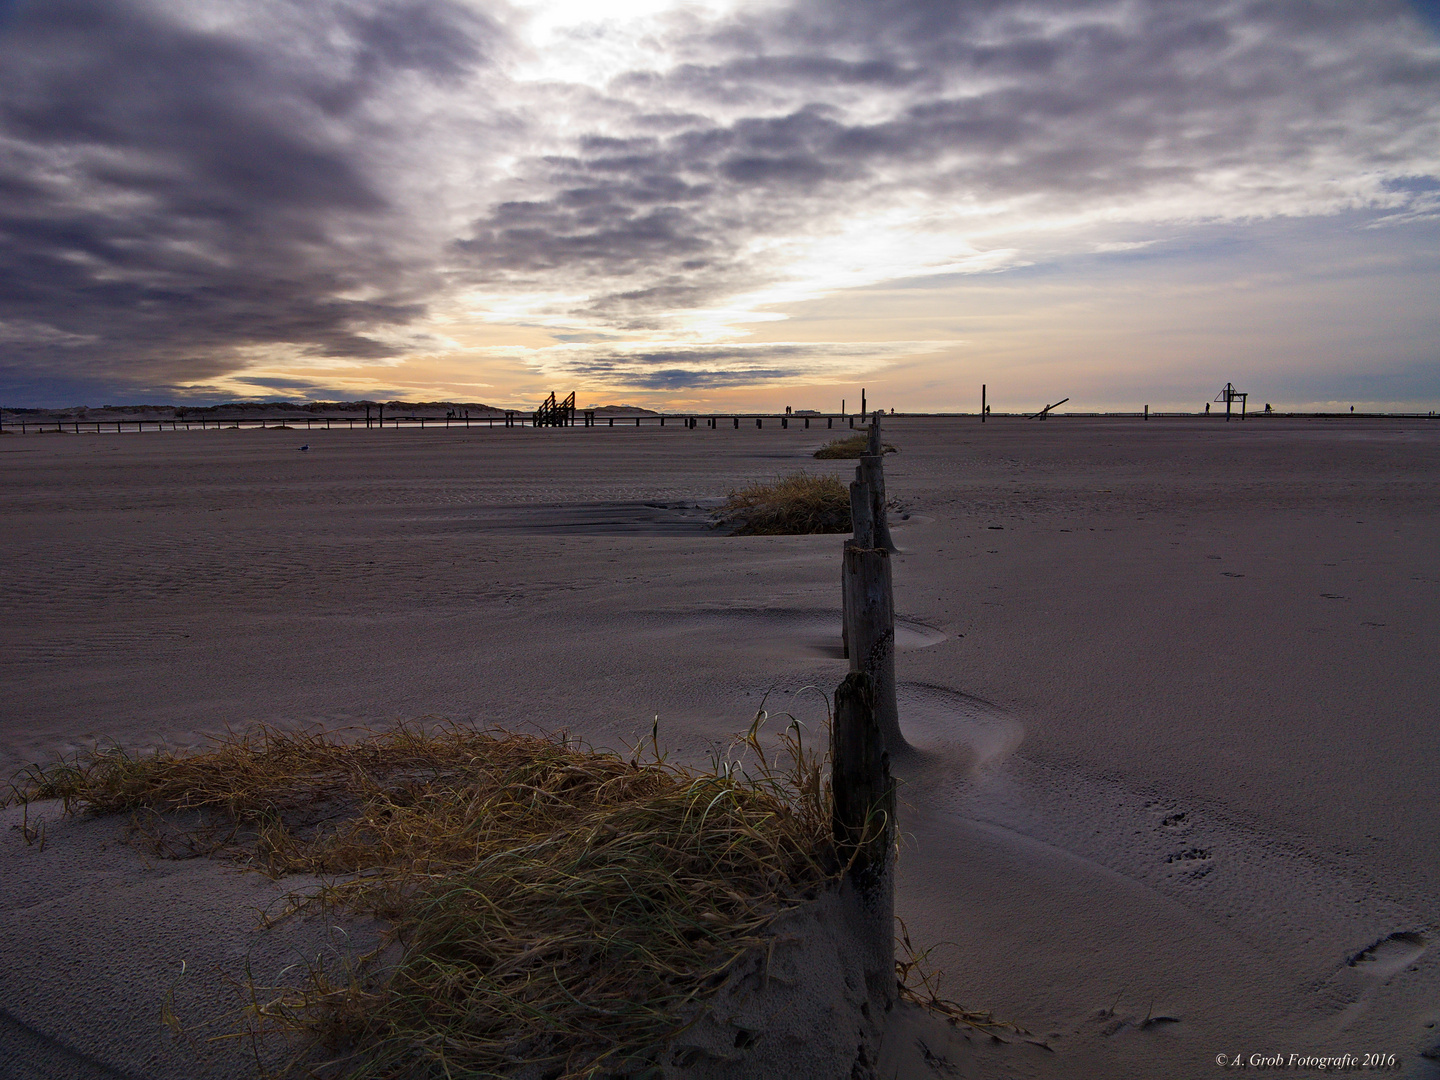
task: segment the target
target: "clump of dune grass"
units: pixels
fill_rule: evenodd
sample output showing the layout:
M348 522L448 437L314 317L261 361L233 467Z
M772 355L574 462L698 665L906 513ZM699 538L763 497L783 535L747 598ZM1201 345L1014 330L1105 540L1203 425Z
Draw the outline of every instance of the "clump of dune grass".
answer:
M731 492L720 510L720 522L734 526L734 535L784 535L850 532L852 528L849 490L834 476L816 476L801 471L782 477L769 484L759 483Z
M761 713L744 742L750 772L728 759L707 772L585 748L566 739L448 726L410 725L352 740L266 728L224 739L202 753L131 756L115 751L28 772L9 801L59 798L68 809L128 813L159 851L223 855L276 878L291 873L320 874L329 882L318 892L292 898L292 911L321 910L380 917L391 929L386 964L379 951L346 973L312 970L304 986L255 994L249 1015L257 1038L276 1031L305 1037L308 1069L318 1044L332 1054L328 1076L374 1078L533 1075L557 1079L642 1074L746 955L774 945L765 932L778 915L813 898L837 873L821 759L804 751L795 723L782 736L789 767L772 769L757 738Z
M831 441L814 452L813 457L820 459L857 459L868 452L868 435L864 433ZM893 445L886 443L883 447L883 453L894 453L899 451Z

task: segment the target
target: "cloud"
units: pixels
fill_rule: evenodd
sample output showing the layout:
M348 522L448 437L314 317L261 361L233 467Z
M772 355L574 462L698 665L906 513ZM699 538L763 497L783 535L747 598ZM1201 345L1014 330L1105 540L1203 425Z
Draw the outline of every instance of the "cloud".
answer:
M690 390L751 387L802 381L809 384L837 382L882 367L896 360L955 347L955 343L930 341L733 343L724 345L677 345L654 342L632 342L622 349L606 343L570 343L535 349L497 348L485 351L493 356L523 361L551 380L583 382L584 386L649 390Z
M1440 165L1440 47L1408 3L1233 0L1204 5L1155 0L974 0L806 0L610 14L602 7L565 8L571 19L479 0L185 0L23 0L0 13L0 325L0 371L0 390L36 394L46 386L193 385L320 360L399 363L487 321L605 342L609 352L587 353L595 378L619 387L730 386L854 371L862 359L819 347L810 356L717 354L808 297L910 277L986 273L1082 253L1129 251L1157 230L1363 210L1399 229L1434 214ZM561 354L529 351L523 361L547 378ZM904 354L899 340L863 362Z
M1032 248L1054 244L1058 235L1137 222L1213 222L1328 213L1361 207L1401 210L1427 197L1386 182L1407 169L1428 177L1440 172L1440 56L1429 42L1414 42L1409 10L1400 5L1089 3L944 5L866 0L742 10L723 23L675 37L650 69L617 71L602 93L573 102L565 123L588 114L590 132L516 163L526 199L497 203L457 245L481 283L490 289L587 293L569 312L599 327L651 330L674 326L695 310L818 274L807 251L866 217L891 219L891 231L925 234L910 268L887 266L871 280L911 273L1003 243ZM1127 240L1074 240L1080 249Z
M1146 240L1144 241L1112 241L1097 243L1093 250L1098 254L1112 254L1144 249L1158 242L1154 240Z
M442 0L402 5L325 4L249 6L238 23L205 26L205 8L148 4L133 0L29 0L12 10L0 36L0 321L44 324L60 337L8 343L0 358L11 382L58 374L114 384L204 380L234 370L236 350L263 344L318 356L381 357L394 351L368 330L413 321L425 312L427 266L410 266L395 234L406 227L375 173L365 135L377 127L376 104L421 82L442 82L484 63L482 15Z

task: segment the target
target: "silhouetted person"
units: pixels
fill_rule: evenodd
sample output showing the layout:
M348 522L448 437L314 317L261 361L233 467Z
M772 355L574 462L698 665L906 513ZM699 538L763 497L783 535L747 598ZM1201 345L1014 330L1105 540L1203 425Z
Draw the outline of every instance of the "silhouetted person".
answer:
M1264 414L1269 414L1273 411L1270 403L1266 403L1264 409Z
M1210 404L1208 401L1205 405L1205 415L1209 416L1210 412Z

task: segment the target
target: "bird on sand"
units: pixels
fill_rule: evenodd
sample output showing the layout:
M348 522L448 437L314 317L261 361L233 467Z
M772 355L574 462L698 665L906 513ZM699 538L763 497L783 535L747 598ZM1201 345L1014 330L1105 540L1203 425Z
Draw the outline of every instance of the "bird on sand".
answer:
M306 452L309 450L309 446L310 445L306 444L299 447L299 451Z

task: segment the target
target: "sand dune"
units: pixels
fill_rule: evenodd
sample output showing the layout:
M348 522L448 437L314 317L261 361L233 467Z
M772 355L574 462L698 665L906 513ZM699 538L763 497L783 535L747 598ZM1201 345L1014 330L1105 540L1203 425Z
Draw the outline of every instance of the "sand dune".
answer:
M1212 1074L1216 1055L1394 1053L1409 1077L1439 1076L1440 972L1440 426L1426 421L930 420L895 418L886 434L902 451L885 461L895 525L901 721L915 749L895 764L904 782L897 910L947 973L948 995L1015 1020L1035 1036L996 1046L910 1016L893 1026L886 1053L899 1076L1170 1077ZM825 432L667 428L485 431L179 432L0 439L7 617L0 629L0 758L6 771L107 738L132 747L200 744L208 733L255 722L379 725L421 715L571 730L603 746L648 733L654 717L672 754L698 761L764 704L817 726L845 664L838 652L838 537L719 537L699 520L731 487L803 466L846 476L851 464L810 460ZM205 1063L158 1023L181 961L187 966L176 1012L213 1021L225 979L252 949L262 966L333 942L256 936L250 909L267 904L275 886L207 864L146 861L114 840L119 823L62 821L47 810L47 849L26 844L9 810L2 836L0 1062L13 1076L241 1076L245 1056L213 1046Z

